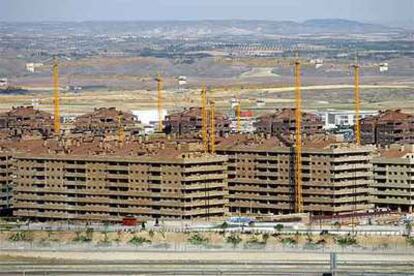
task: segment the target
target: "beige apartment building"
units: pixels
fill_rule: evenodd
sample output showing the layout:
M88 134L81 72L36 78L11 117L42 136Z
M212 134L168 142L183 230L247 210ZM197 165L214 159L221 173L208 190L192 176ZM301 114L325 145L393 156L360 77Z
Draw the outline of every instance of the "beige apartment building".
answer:
M0 214L10 211L12 205L13 177L12 179L13 169L12 154L7 151L0 151Z
M16 155L16 178L14 198L14 216L25 217L41 220L52 220L50 219L117 221L128 215L133 215L140 218L190 219L225 216L228 212L226 157L194 152L180 153L174 151L167 154L158 154L139 156L97 155L93 156L58 154L39 155L21 154Z
M380 156L373 159L374 183L372 193L372 202L378 207L385 208L389 208L392 210L404 212L413 212L414 200L414 144L408 145L392 145L387 149L380 152Z
M230 137L219 145L217 153L228 155L229 210L232 214L260 215L285 214L294 212L294 180L295 170L293 149L285 146L274 137L263 138L240 136L238 137ZM371 154L374 148L342 143L336 143L322 139L310 141L304 145L302 163L303 195L304 211L314 214L330 215L355 211L364 211L374 207L369 202L369 188L372 184L372 171Z

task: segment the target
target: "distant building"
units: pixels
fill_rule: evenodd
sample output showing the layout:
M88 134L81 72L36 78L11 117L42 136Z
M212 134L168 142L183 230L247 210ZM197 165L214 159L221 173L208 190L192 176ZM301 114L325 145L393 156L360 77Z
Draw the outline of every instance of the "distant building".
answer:
M25 136L36 136L47 137L53 134L54 125L52 115L49 113L35 109L33 106L20 106L18 107L14 107L9 111L4 113L0 113L0 132L6 133L7 136L11 138L21 138Z
M398 143L401 144L405 144L414 143L414 115L401 112L401 110L388 110L384 111L380 111L379 114L372 116L368 116L361 120L361 144L374 144L382 146Z
M379 72L387 72L389 68L388 65L388 63L380 63L379 66Z
M372 201L376 207L383 208L389 208L396 211L413 213L414 209L414 144L408 145L392 145L385 150L381 151L381 155L373 159L373 163L374 181L372 191Z
M256 121L256 120L253 115L253 111L241 111L240 114L240 133L253 133L257 130L256 129L254 125ZM232 133L236 133L237 131L237 126L238 122L236 116L235 116L231 119L230 128Z
M166 134L189 135L200 135L202 127L201 107L192 107L190 108L178 113L170 114L165 117L164 126L164 130ZM216 112L215 121L215 126L216 132L218 136L222 136L225 134L230 132L230 119L225 115Z
M8 79L6 78L0 78L0 87L7 87L8 85Z
M26 63L26 70L29 72L33 73L37 70L36 69L43 66L43 63Z
M324 125L324 129L331 129L341 127L347 127L354 126L355 124L355 111L351 111L349 110L341 111L329 110L327 111L319 112L315 113L321 118ZM375 111L360 111L360 118L362 119L368 116L376 115L379 112Z
M90 133L96 136L117 135L121 126L123 128L126 134L130 134L132 135L140 133L140 123L136 117L130 112L126 112L120 111L115 109L115 107L111 107L109 108L95 108L94 111L77 117L76 118L73 123L74 126L72 130L73 133Z
M158 126L159 122L159 117L158 110L156 109L150 109L148 110L133 110L132 112L138 119L142 124L144 129L144 133L146 134L150 134L154 133ZM161 114L162 121L168 113L166 109L162 109Z
M286 108L277 110L273 113L264 115L260 117L258 117L256 123L254 124L257 133L262 133L274 135L290 135L295 133L296 124L295 119L295 109ZM303 112L302 115L302 133L306 135L310 135L324 132L323 131L323 123L321 119L315 114Z

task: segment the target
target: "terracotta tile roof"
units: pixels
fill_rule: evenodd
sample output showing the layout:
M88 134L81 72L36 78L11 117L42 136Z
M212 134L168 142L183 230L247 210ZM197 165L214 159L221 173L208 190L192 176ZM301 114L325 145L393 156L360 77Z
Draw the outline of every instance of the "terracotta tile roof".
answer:
M414 120L414 115L406 113L402 113L401 110L396 109L398 110L390 110L380 111L379 114L375 115L369 116L361 120L362 123L377 123L388 122L397 121Z

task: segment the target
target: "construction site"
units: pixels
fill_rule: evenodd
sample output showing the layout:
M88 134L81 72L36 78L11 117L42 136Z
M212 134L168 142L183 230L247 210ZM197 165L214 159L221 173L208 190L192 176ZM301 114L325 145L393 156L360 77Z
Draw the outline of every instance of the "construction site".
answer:
M201 89L198 106L163 116L163 78L159 75L155 78L157 117L154 134L146 135L139 117L130 112L117 110L113 107L102 107L68 120L62 121L58 62L56 58L52 66L54 115L29 106L20 106L0 115L0 207L3 214L38 221L60 220L118 222L130 216L142 219L200 220L221 219L231 216L246 216L265 221L272 220L278 215L301 214L336 217L342 215L364 214L384 208L391 212L412 212L414 203L412 196L414 160L412 143L414 138L414 116L397 111L388 110L359 120L360 108L359 65L354 65L354 92L355 120L353 141L346 141L342 135L327 133L319 115L303 111L301 91L301 63L297 60L293 66L295 85L295 108L278 109L255 118L254 131L246 133L241 130L241 103L239 99L229 115L218 110L206 86ZM236 129L231 129L231 116L236 121ZM394 171L400 174L394 179Z

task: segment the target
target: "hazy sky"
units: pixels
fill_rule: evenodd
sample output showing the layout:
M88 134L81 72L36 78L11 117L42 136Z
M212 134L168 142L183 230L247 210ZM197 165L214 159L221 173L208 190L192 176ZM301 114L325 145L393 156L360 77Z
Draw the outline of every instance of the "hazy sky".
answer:
M126 20L166 20L175 19L182 20L205 19L255 19L278 20L290 20L301 21L313 18L338 18L353 19L368 22L381 22L385 23L396 22L414 23L414 0L0 0L0 21L63 21Z

